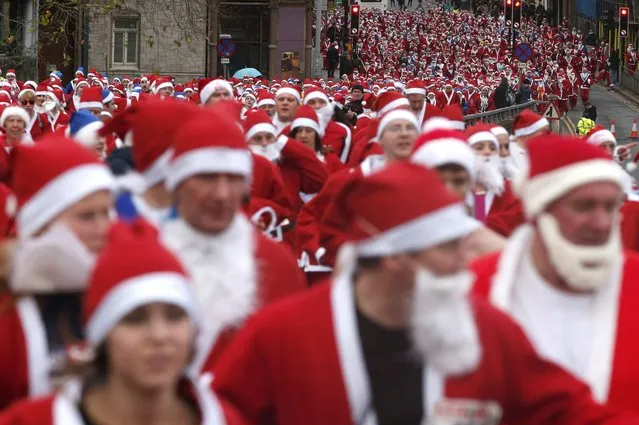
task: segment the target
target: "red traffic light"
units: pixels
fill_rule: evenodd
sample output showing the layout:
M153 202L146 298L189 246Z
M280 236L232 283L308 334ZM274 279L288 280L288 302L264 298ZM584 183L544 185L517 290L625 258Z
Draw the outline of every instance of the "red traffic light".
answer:
M506 0L506 4L507 6L511 6L512 4L512 0Z
M619 10L620 16L627 17L629 13L629 8L627 7L620 7Z
M515 3L515 7L519 7L521 6L521 2L520 1L516 1Z
M360 9L359 5L354 5L352 6L351 7L351 13L354 14L358 14Z

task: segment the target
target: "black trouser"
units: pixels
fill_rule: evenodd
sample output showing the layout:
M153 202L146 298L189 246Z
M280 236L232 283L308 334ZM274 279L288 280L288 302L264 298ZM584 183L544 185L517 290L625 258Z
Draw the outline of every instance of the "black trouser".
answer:
M335 71L337 67L336 64L328 62L330 63L327 64L328 70L328 77L334 77Z

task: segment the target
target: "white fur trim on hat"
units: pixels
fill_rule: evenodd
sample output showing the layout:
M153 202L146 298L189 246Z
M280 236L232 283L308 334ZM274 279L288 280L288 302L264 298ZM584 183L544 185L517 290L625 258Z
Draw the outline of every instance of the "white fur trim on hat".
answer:
M172 82L168 81L166 81L159 84L159 85L155 87L155 93L158 93L161 89L166 88L172 88L174 87Z
M404 106L409 106L410 104L407 98L403 97L390 102L377 112L379 116L383 115L388 112L394 109Z
M623 170L611 160L599 159L594 159L580 162L548 172L530 179L528 170L514 178L513 185L515 190L524 205L524 209L528 218L534 218L540 213L551 203L573 189L586 184L601 181L609 181L618 184L623 190L624 186L622 176Z
M7 77L11 76L15 77L17 75L13 72L7 72L6 75Z
M309 118L295 118L291 124L291 130L293 130L300 127L307 127L313 129L316 133L320 133L319 123Z
M0 127L4 128L4 125L7 118L11 116L15 116L23 120L27 125L30 121L30 118L27 112L23 108L16 106L9 106L5 108L0 116Z
M113 101L114 97L113 93L112 92L108 92L110 93L102 100L103 104L109 103L109 102Z
M379 124L378 129L376 136L377 140L380 140L383 133L387 126L392 122L398 120L403 120L408 121L415 126L415 130L419 131L418 127L419 125L417 119L414 114L410 111L402 109L397 109L399 110L394 110L384 115Z
M18 94L18 100L19 100L26 94L31 93L34 95L36 95L36 93L35 89L29 88L23 88ZM25 84L26 86L26 83Z
M220 79L215 80L211 81L203 87L200 93L200 101L202 104L206 104L215 91L221 90L225 91L231 96L233 96L233 89L231 85L227 81Z
M422 132L424 133L435 130L440 129L454 130L458 130L457 125L447 118L443 117L432 117L424 122L422 128Z
M448 164L456 164L461 166L467 170L474 181L476 172L475 165L476 162L475 155L469 145L458 139L452 138L445 138L427 142L413 153L411 157L411 162L421 164L433 169Z
M270 123L260 123L251 127L247 133L246 132L245 139L248 141L258 133L265 132L271 134L274 136L278 135L276 129L274 125Z
M275 100L270 98L259 100L256 106L259 108L260 107L268 105L275 105Z
M304 101L303 102L306 106L310 100L315 99L320 99L324 100L327 104L330 104L330 102L327 95L319 90L315 90L310 93L304 97Z
M169 191L173 191L182 181L196 174L223 173L237 174L250 178L252 171L252 158L249 150L220 147L210 147L193 150L185 153L174 159L170 166L170 170L165 181L166 186Z
M80 102L78 105L78 110L86 109L90 108L99 109L103 109L103 103L101 102L96 101L92 101L90 102Z
M540 130L545 126L549 126L548 120L544 117L543 117L532 124L527 127L520 128L514 131L514 136L517 137L523 136L527 136L536 132Z
M414 87L416 88L409 88L405 90L405 94L407 95L412 94L419 94L425 96L426 96L426 90L422 88Z
M107 166L102 164L85 164L68 170L50 181L25 203L20 209L17 216L18 230L19 236L29 236L35 233L64 210L92 193L103 190L114 190L115 184L114 178Z
M488 131L481 131L474 134L468 138L468 142L470 146L472 146L477 143L482 142L486 142L486 141L490 142L495 146L498 151L499 149L499 145L498 141L496 137L492 132Z
M491 133L492 133L496 136L505 135L505 136L509 136L509 134L507 130L504 127L500 126L495 126L490 129Z
M299 104L300 103L302 102L300 94L298 91L290 87L284 87L279 89L278 89L275 94L276 98L283 94L288 94L296 98Z
M604 143L609 142L613 143L616 147L617 143L615 136L607 129L602 129L595 132L589 137L588 136L587 142L598 146Z
M154 161L146 170L142 172L146 187L148 189L165 180L168 173L169 172L170 162L173 155L173 149L169 148Z
M382 257L407 252L415 252L463 237L480 228L480 223L468 215L462 203L455 203L402 224L389 230L377 234L356 244L356 248L359 257Z
M96 346L102 343L112 328L124 317L137 308L147 304L161 302L175 305L183 309L197 323L197 303L188 280L184 275L173 272L158 272L133 277L117 284L115 288L108 292L90 318L87 324L87 338L92 345Z
M94 148L97 146L99 139L98 132L104 125L102 121L95 121L86 125L79 130L78 130L76 134L72 136L73 140L82 145L88 148Z

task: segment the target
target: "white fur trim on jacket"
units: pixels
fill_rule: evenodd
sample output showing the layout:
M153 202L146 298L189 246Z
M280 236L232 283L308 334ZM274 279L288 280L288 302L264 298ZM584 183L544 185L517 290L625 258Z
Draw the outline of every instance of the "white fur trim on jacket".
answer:
M599 159L580 162L548 172L530 179L528 170L518 175L513 181L513 186L517 194L522 201L528 218L533 218L541 212L551 203L573 189L588 183L600 181L609 181L618 184L620 188L625 189L622 176L623 170L611 160Z

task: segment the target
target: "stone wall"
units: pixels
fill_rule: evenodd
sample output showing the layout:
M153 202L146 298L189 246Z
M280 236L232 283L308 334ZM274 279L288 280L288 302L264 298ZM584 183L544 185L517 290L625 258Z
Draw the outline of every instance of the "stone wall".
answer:
M206 67L205 10L201 11L193 10L193 3L167 0L126 0L126 9L106 13L97 9L91 11L89 19L89 46L88 60L90 68L94 68L101 72L107 71L111 75L130 75L150 73L158 73L162 75L172 75L179 81L184 81L193 77L204 76ZM139 35L138 66L127 68L112 65L113 19L118 16L137 16L139 20Z

